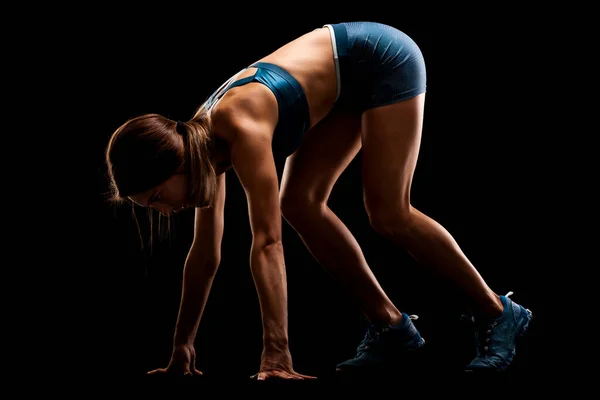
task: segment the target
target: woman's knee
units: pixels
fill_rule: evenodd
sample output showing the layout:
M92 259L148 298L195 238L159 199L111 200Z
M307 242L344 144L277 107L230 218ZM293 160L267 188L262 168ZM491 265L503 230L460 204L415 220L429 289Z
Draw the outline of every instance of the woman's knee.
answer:
M292 224L297 224L304 220L308 214L320 209L324 202L319 200L315 196L311 196L309 191L293 190L282 190L280 194L280 207L283 217Z
M404 206L400 205L392 206L380 205L378 206L373 206L367 207L367 213L371 227L378 233L385 236L401 236L410 231L411 223L412 220L411 215L410 206Z

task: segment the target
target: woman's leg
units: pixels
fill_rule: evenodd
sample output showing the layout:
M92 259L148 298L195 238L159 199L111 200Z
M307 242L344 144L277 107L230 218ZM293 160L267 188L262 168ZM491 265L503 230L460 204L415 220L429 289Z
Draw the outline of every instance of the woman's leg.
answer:
M361 147L360 116L334 111L306 134L299 149L287 160L281 184L281 204L283 216L297 232L311 253L324 269L354 297L367 319L374 322L394 323L399 321L401 314L384 292L370 269L358 244L349 230L326 204L334 185L341 174L355 157Z
M415 208L410 203L411 184L418 157L421 137L425 94L416 97L390 105L367 110L363 115L362 123L364 200L371 224L375 230L406 250L421 264L431 267L434 271L456 283L462 292L466 294L470 305L474 312L490 316L498 316L502 311L502 305L498 296L489 287L465 255L449 232L438 223Z
M479 329L480 349L470 368L493 369L502 369L508 366L514 354L515 337L526 330L531 315L529 311L503 296L498 296L487 284L464 254L454 239L440 224L413 207L410 202L411 183L418 156L421 136L425 96L425 94L390 105L370 109L363 114L362 123L364 201L372 225L375 230L408 251L421 264L426 265L455 284L465 296L471 309L484 323Z

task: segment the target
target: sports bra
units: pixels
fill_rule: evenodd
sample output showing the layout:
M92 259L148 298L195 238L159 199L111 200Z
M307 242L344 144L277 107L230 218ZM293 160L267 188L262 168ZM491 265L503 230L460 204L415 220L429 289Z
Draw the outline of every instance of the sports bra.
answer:
M225 93L232 88L244 85L251 82L258 82L268 87L276 97L278 104L278 122L274 133L272 147L276 161L283 161L297 149L301 142L303 135L309 128L310 120L308 104L303 89L297 80L283 68L271 63L256 62L233 76L214 92L208 99L205 105L208 109L212 108ZM239 74L248 68L258 68L254 75L235 80Z

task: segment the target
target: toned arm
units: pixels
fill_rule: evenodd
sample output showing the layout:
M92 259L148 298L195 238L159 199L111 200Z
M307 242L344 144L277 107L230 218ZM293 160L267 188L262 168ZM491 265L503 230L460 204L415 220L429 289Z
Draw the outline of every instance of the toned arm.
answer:
M197 208L195 212L194 239L185 262L181 302L175 330L174 345L193 345L200 319L207 301L208 295L221 258L221 245L223 233L224 219L225 187L225 174L221 174L217 179L217 190L213 207Z

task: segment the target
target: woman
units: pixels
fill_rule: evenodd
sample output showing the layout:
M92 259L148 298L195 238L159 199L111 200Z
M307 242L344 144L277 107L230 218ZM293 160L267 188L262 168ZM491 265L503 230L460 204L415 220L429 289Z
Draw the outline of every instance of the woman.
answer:
M370 326L354 358L338 364L338 370L384 367L408 351L420 349L425 343L409 316L397 308L380 287L351 233L326 205L333 184L361 149L365 207L374 230L408 251L418 262L431 266L463 290L476 323L477 354L466 370L502 370L509 366L515 351L515 338L527 330L532 312L490 289L451 236L442 226L410 205L410 189L420 146L426 86L425 64L418 46L405 33L386 25L366 21L326 25L296 39L234 75L209 97L189 122L177 122L156 114L139 116L126 122L113 133L106 154L114 197L154 208L166 215L188 207L196 207L194 239L185 264L183 293L175 333L173 354L168 367L151 373L174 372L200 374L195 368L194 338L220 258L225 196L225 172L233 167L246 193L252 233L251 268L259 297L263 321L263 351L258 379L274 378L297 379L311 378L294 371L287 341L287 301L281 220L282 216L293 226L317 261L356 296Z

